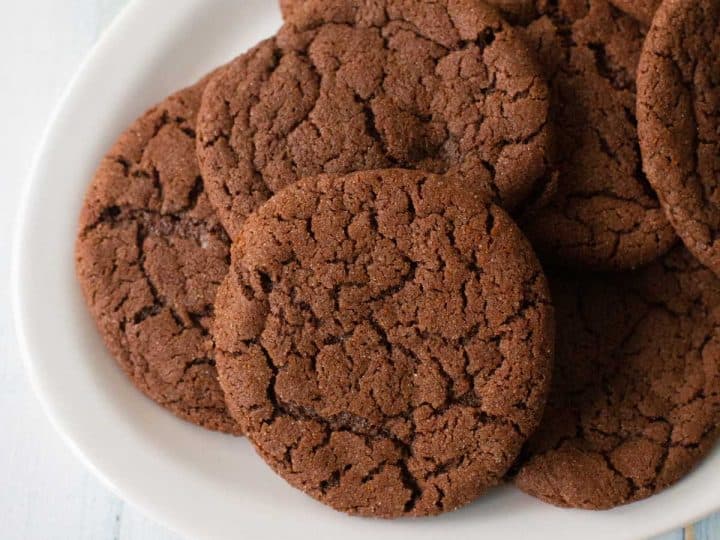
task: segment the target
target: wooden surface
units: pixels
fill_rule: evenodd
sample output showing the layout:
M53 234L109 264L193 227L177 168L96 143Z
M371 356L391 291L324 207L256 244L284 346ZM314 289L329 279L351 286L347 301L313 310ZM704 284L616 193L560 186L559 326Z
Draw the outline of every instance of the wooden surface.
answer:
M28 539L35 540L99 540L112 539L135 540L162 540L179 538L112 494L77 461L49 424L32 393L23 371L15 338L10 309L9 270L12 229L19 198L34 152L52 110L73 73L99 35L128 0L28 0L21 2L3 2L3 13L0 19L0 63L3 85L0 102L0 116L4 124L0 134L0 162L4 165L0 177L0 341L0 530L2 540ZM695 526L663 536L662 540L720 540L720 519L719 515Z

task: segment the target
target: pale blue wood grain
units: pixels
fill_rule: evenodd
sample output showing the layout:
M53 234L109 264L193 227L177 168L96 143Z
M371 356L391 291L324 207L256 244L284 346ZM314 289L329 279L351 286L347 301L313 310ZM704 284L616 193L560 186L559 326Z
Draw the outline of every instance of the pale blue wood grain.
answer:
M695 540L720 540L720 514L715 514L715 515L701 522L694 527L695 536Z

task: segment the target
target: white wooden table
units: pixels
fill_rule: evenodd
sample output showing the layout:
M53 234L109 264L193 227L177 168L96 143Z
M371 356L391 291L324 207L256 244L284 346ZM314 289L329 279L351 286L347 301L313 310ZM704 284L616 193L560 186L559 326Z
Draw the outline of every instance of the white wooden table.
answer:
M22 368L10 311L9 270L12 234L19 198L33 155L49 116L61 93L84 56L102 31L128 0L26 0L2 2L3 12L0 18L0 69L2 85L0 92L0 164L0 366L0 540L29 539L33 540L178 539L176 535L153 522L112 494L77 461L52 429L32 393ZM664 536L663 540L720 540L720 519L719 515L695 526Z

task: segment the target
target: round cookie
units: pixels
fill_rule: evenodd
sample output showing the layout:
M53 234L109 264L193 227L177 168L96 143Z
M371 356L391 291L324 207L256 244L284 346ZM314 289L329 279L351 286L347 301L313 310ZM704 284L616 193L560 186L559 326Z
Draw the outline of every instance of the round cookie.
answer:
M228 414L217 378L214 342L211 333L215 292L228 271L230 243L206 195L195 154L195 122L205 81L171 96L136 120L120 137L102 161L85 197L76 246L77 273L86 301L109 350L136 386L152 399L182 418L210 429L239 434L239 427Z
M469 191L486 194L505 207L514 209L537 202L552 186L547 159L552 135L548 120L548 89L521 33L504 22L496 10L477 0L442 0L426 4L401 0L309 0L276 35L233 61L227 70L211 82L204 96L198 124L198 155L212 201L231 236L237 235L245 217L271 194L303 177L324 173L336 174L393 167L455 173L464 178Z
M714 1L665 1L658 10L644 46L638 74L638 128L643 155L644 168L652 185L657 191L668 218L687 247L700 261L720 275L720 149L720 88L718 77L720 70L720 4Z
M557 123L560 154L558 190L553 201L523 223L524 230L543 259L554 264L600 270L630 269L648 263L669 250L676 237L642 171L635 116L635 72L644 36L638 22L614 8L605 0L569 0L557 3L541 0L536 3L536 17L525 29L544 62L553 97L552 115Z
M554 327L545 277L527 241L505 212L469 194L462 183L424 172L388 170L309 178L283 190L247 220L234 245L231 269L217 296L218 369L229 408L265 461L291 484L335 509L353 514L379 517L422 516L451 511L471 501L500 481L539 422L549 385Z
M556 364L552 389L542 426L526 446L526 460L514 482L524 491L556 506L603 510L649 497L683 478L711 450L720 432L720 280L702 266L681 246L639 272L616 275L556 276L550 279L558 326Z
M655 12L663 0L610 0L612 4L624 12L632 16L645 25L649 25L652 21Z

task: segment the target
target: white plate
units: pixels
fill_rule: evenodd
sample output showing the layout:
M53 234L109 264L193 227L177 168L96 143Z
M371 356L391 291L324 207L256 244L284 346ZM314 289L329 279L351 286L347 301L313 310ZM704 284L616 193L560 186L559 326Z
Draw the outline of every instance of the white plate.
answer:
M19 336L34 386L54 424L85 463L117 493L169 527L193 538L253 538L434 539L442 535L451 538L536 538L631 539L651 536L693 521L720 508L720 452L716 452L695 473L674 488L649 500L608 512L562 511L529 498L511 487L499 489L468 508L439 518L390 522L351 518L331 511L293 489L271 473L244 440L207 432L176 419L138 393L108 356L83 305L74 276L73 249L77 218L84 191L104 150L135 117L153 103L271 34L281 23L275 0L135 0L119 17L92 52L69 89L47 133L28 186L16 246L14 273L15 307Z

